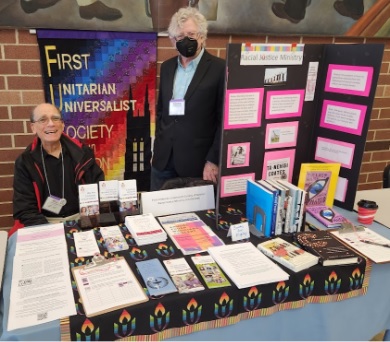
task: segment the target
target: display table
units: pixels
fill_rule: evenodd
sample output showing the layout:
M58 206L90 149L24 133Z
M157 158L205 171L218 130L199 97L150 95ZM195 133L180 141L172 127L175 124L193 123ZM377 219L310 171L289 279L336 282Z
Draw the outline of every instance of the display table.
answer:
M369 282L368 288L357 285L355 276L362 272L357 265L352 266L358 271L351 273L351 266L326 267L316 266L307 272L291 273L291 278L287 283L270 284L239 290L234 286L216 290L207 290L192 294L180 295L168 295L110 315L90 318L83 317L81 304L76 300L77 307L81 314L70 318L71 324L66 320L53 322L33 327L8 332L4 329L7 325L12 267L12 259L15 249L16 234L9 240L2 299L1 340L46 340L107 339L105 329L112 327L116 333L116 338L122 338L138 340L152 340L168 338L177 335L173 340L339 340L367 340L383 329L390 327L390 299L387 292L390 285L390 264L373 265L371 271L366 273L365 286ZM341 279L344 290L336 291L330 287L324 288L324 284L328 284ZM390 231L379 224L374 224L373 229L390 238ZM137 335L132 329L153 329L155 335ZM135 258L136 254L142 252L138 247L134 246L128 252L130 258ZM160 246L154 251L171 251L169 240L164 246ZM307 284L314 280L313 292L309 293L302 285ZM357 213L339 210L353 221ZM204 218L212 220L213 212L208 212ZM222 221L219 234L226 235ZM344 286L357 286L355 290L346 290ZM68 231L77 228L68 226ZM345 274L353 275L346 279ZM210 320L212 316L220 318ZM116 314L117 322L113 321ZM69 260L74 261L74 257Z

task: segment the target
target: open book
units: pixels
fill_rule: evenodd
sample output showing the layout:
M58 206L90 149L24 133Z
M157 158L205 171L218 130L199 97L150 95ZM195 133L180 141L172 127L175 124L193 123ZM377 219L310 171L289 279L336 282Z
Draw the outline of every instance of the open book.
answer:
M344 232L341 230L333 231L329 232L334 235L344 243L348 245L360 253L364 255L376 263L386 263L390 262L390 240L370 229L365 227L358 227L362 229L354 230L349 231L351 232Z

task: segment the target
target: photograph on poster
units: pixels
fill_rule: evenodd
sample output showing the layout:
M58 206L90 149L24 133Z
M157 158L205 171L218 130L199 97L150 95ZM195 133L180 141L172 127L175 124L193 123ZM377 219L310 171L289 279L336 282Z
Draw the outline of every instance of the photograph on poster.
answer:
M295 155L295 149L287 149L289 150L284 150L268 152L265 152L264 157L263 170L262 175L262 179L281 179L286 180L290 182L292 181L292 177L294 165Z
M242 174L238 175L228 176L221 177L221 197L226 197L233 196L244 195L246 194L247 182L248 179L255 180L255 173L250 173L246 174Z
M264 88L253 88L251 89L243 89L227 90L225 98L225 107L224 128L227 129L245 128L252 127L260 127L261 123L261 109L262 107Z
M304 101L312 101L314 100L315 90L317 82L318 72L319 62L309 62L307 77L306 84L305 97Z
M296 146L299 121L295 121L293 122L286 122L270 124L266 125L265 149L275 148L280 148Z
M325 87L325 91L330 92L345 94L355 95L360 96L368 96L371 88L373 73L373 67L365 66L354 66L344 65L330 64L328 70L327 74Z
M323 105L320 122L320 126L326 128L357 135L361 135L363 126L365 119L367 108L367 106L363 105L353 104L342 102L328 100L324 100Z
M271 91L267 91L266 108L266 119L273 119L293 117L297 117L301 116L304 96L304 89L298 90Z
M264 85L267 86L285 85L287 82L287 68L266 68L265 70Z
M242 143L232 144L228 144L228 148L227 149L228 153L227 160L227 168L240 167L247 166L249 165L250 147L250 143L248 142L244 142Z
M335 140L331 139L327 139L322 137L318 137L317 142L315 154L315 160L321 161L327 163L340 163L342 167L350 169L352 168L352 165L355 148L355 145L350 143Z

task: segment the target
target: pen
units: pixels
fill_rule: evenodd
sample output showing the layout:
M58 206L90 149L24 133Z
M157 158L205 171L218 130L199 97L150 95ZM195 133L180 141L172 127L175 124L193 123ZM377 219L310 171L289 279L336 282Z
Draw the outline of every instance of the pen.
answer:
M373 242L368 240L360 240L361 242L374 245L379 246L390 248L390 245L389 244L385 244Z

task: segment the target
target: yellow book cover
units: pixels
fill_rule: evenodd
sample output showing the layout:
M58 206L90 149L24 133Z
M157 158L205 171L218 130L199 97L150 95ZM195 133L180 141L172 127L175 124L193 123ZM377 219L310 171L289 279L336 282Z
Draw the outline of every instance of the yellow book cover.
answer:
M306 206L325 206L332 207L334 201L340 167L340 163L302 163L301 166L298 183L298 187L306 191L306 198L305 202Z

